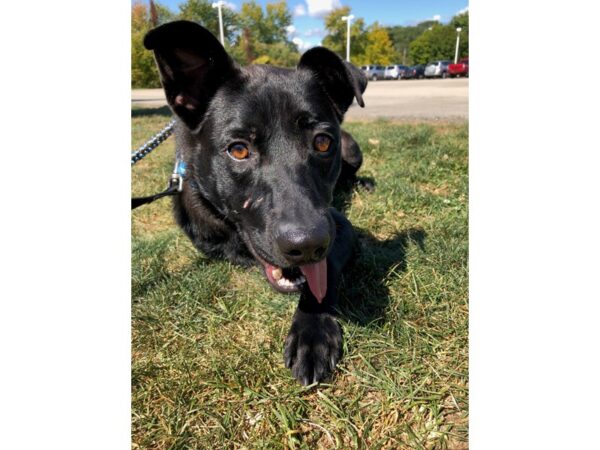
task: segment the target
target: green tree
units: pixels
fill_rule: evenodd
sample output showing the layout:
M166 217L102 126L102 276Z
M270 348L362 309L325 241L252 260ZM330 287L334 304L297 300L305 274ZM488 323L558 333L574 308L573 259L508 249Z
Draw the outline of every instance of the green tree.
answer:
M238 19L239 24L241 29L248 29L253 40L266 44L270 44L287 41L286 27L290 26L292 22L292 16L288 9L286 1L281 1L274 3L268 3L266 6L266 15L260 5L253 1L242 4L241 10Z
M323 40L323 46L324 46L337 53L340 57L345 58L346 54L347 36L347 23L340 19L344 16L349 16L351 9L347 6L332 10L325 18L325 27L328 33ZM350 45L351 61L356 62L362 60L365 52L365 48L367 44L367 36L365 32L365 23L363 18L356 18L352 21L350 29L351 35Z
M160 87L160 83L158 73L152 52L146 50L143 44L143 39L145 35L152 27L148 8L140 2L136 2L132 5L131 14L131 59L131 82L132 88L151 88Z
M254 1L246 2L242 4L238 19L239 26L242 30L246 30L246 33L251 40L256 40L258 41L269 34L267 30L263 11L262 7Z
M238 17L239 31L236 44L232 52L233 57L242 64L269 64L286 67L293 67L298 61L300 56L296 45L288 39L286 29L292 22L292 16L285 0L267 4L265 10L254 1L243 3Z
M260 55L251 62L254 64L269 64L281 67L295 67L300 59L300 53L288 44L289 43L280 42L268 45L259 44L258 48Z
M433 26L431 29L426 31L409 45L410 53L410 59L413 64L421 64L440 59L449 60L453 60L454 56L456 33L455 28L449 25L438 25Z
M152 26L158 26L176 19L176 15L168 9L168 7L162 5L152 0L148 0L149 21ZM139 2L141 0L135 0Z
M453 17L450 23L450 25L454 27L454 28L459 27L463 28L464 29L468 29L469 25L469 14L467 10L466 12L457 15Z
M459 27L461 28L460 36L459 51L458 58L467 57L469 53L469 15L467 10L467 12L453 17L449 25L455 30Z
M395 60L403 63L404 64L408 63L410 56L409 49L410 43L435 24L437 24L437 21L425 21L413 26L396 26L386 27L392 41L396 54Z
M288 42L286 28L292 24L292 16L288 8L286 0L283 0L275 3L268 3L266 7L265 28L267 33L261 41L266 44L270 44L278 42Z
M212 2L208 0L188 0L184 3L179 5L179 13L178 18L191 21L198 23L206 28L218 38L220 34L218 13L217 9L212 7ZM226 7L222 7L222 13L225 45L229 46L233 44L234 34L238 26L237 20L237 16L235 12Z
M426 63L433 60L444 59L453 61L456 47L457 27L461 27L459 50L459 58L468 56L469 38L468 40L469 20L468 12L453 17L448 25L443 25L436 23L426 30L409 44L409 61L414 64Z
M177 15L174 13L167 7L156 2L154 2L157 13L158 25L161 25L165 23L177 20Z

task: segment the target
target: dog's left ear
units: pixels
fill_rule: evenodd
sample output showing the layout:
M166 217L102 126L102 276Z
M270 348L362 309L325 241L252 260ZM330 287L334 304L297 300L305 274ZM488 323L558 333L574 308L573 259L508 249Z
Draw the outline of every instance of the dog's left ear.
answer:
M193 22L187 21L176 21L167 23L148 32L144 39L144 44L147 49L154 51L155 57L168 103L176 115L180 117L187 126L192 129L196 128L201 121L211 99L220 86L225 82L235 77L239 72L238 68L217 39L205 28Z
M365 90L367 86L367 79L364 73L353 65L344 61L335 53L323 47L316 47L309 50L303 54L298 65L298 69L305 69L309 70L314 74L332 103L340 121L352 103L355 97L359 105L364 108L364 102L362 98L362 94Z

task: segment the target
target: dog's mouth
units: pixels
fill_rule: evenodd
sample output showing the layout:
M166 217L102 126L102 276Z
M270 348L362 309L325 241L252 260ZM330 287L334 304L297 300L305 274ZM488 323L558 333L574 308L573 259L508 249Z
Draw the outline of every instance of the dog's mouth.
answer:
M277 291L287 293L298 292L303 284L306 282L306 278L302 274L298 268L281 268L262 261L264 272L269 282Z
M243 233L248 248L257 260L262 264L267 280L272 287L279 292L286 293L290 293L299 292L306 283L310 290L320 304L327 293L327 260L325 259L314 263L302 265L297 267L281 267L268 263L265 258L261 257L252 244L251 240Z
M321 303L327 292L327 260L324 259L318 262L310 264L306 264L299 267L283 268L272 265L266 262L262 261L267 279L273 288L280 292L290 293L291 292L298 292L301 288L303 284L308 283L308 287L319 303Z
M321 303L327 291L327 261L324 259L318 262L290 268L281 268L262 261L266 276L269 282L277 291L286 293L297 292L300 290L303 284L307 283L310 290L320 304Z

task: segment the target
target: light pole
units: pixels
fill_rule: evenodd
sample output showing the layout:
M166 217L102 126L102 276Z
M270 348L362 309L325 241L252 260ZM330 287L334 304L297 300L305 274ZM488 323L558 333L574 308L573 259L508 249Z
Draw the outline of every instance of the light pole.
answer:
M223 46L225 45L224 40L223 19L222 21L222 8L225 4L225 2L220 0L216 2L212 3L212 7L218 9L220 36L221 43Z
M457 28L456 29L457 33L457 37L455 55L454 62L456 65L458 58L459 45L460 37L460 33L462 29L459 27Z
M349 16L343 16L340 20L347 22L347 46L346 59L349 63L350 61L350 32L351 22L354 18L356 16L352 15L347 15Z

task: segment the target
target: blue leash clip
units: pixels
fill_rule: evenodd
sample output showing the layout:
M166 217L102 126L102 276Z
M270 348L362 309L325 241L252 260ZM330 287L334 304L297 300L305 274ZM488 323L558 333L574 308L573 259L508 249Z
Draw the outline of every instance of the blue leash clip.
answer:
M184 161L178 157L175 164L173 172L170 178L170 183L169 181L170 187L177 186L177 191L182 192L183 180L186 170L186 165Z

